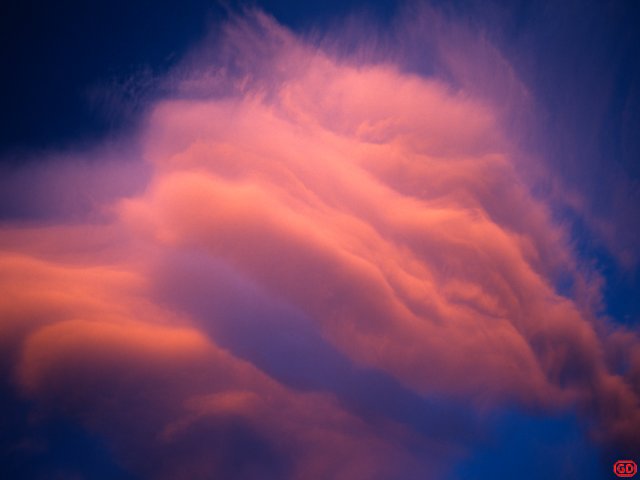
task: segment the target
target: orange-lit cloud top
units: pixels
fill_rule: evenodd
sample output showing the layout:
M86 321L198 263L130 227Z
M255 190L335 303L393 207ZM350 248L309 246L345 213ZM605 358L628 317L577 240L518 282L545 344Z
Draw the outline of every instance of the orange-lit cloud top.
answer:
M440 80L406 73L391 64L357 64L309 47L260 13L228 27L224 47L235 55L236 67L208 68L206 55L189 60L190 70L173 76L174 96L154 104L139 139L153 174L143 193L96 207L114 214L108 224L36 227L3 226L0 262L0 304L3 359L19 391L46 410L65 412L108 439L124 465L149 478L255 478L399 478L418 474L438 478L443 459L461 454L455 438L441 441L394 418L369 419L344 402L336 382L315 380L332 354L350 368L380 372L401 391L422 397L450 398L480 412L503 404L554 411L574 407L596 421L592 432L601 440L632 449L640 446L640 347L634 333L620 330L610 334L582 299L588 289L562 229L552 223L544 203L533 198L515 166L517 152L492 105ZM560 275L573 277L577 297L561 296L555 286ZM308 357L289 357L287 338L298 335ZM247 52L247 38L262 42L255 66ZM613 370L613 351L628 364L624 377ZM248 448L247 461L236 461Z

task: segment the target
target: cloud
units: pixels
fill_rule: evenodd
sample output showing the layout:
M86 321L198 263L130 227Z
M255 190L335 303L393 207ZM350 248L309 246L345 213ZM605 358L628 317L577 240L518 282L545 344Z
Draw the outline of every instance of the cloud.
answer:
M135 474L151 478L442 478L481 435L473 419L505 406L554 413L576 408L601 443L633 452L639 447L638 342L635 332L611 329L582 300L591 287L574 256L567 233L552 221L548 206L530 193L502 112L478 90L436 76L424 77L386 61L367 63L336 55L299 39L262 13L250 12L227 25L224 39L212 49L202 47L167 79L175 94L154 104L137 139L146 166L128 166L125 172L152 170L146 186L121 190L123 174L116 166L86 165L85 177L102 184L99 222L82 219L71 226L66 215L74 202L60 201L48 225L2 227L0 266L3 360L20 392L44 412L61 412L106 438L119 461ZM63 172L38 171L36 195L65 178L82 193L87 187L70 166ZM433 398L453 406L443 410L450 417L457 406L470 413L466 425L437 423ZM559 292L558 283L567 277L576 285L574 297ZM418 413L408 413L393 405L413 405Z
M315 393L297 393L278 384L251 365L219 347L185 319L149 303L141 291L145 284L133 274L96 267L55 265L31 258L2 258L3 271L18 287L5 289L7 301L2 308L6 321L1 340L21 344L14 361L16 378L23 394L33 399L42 413L62 412L109 438L120 459L133 471L149 478L176 478L186 475L195 478L217 474L281 478L284 472L293 478L308 478L308 472L326 470L332 478L355 477L385 478L392 473L379 460L391 456L405 471L426 472L425 467L386 438L389 433L398 441L409 442L411 435L398 427L374 428L344 411L330 395Z

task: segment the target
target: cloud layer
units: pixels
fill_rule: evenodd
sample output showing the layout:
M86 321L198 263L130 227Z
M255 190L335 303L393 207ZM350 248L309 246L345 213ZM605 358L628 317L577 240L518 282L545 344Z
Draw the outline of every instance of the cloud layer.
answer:
M523 160L495 100L464 87L464 72L457 83L411 73L388 61L372 63L334 54L295 37L264 14L251 12L227 24L222 41L191 56L167 81L174 93L152 105L138 141L146 167L123 166L121 172L151 172L149 182L134 195L122 199L122 175L94 173L82 178L101 179L100 215L69 225L67 199L54 208L47 225L21 226L5 223L0 239L0 296L2 359L16 391L45 415L64 414L105 438L120 465L143 478L444 478L481 434L481 417L504 406L528 411L559 412L576 409L598 444L634 454L640 450L640 345L634 332L612 328L596 317L588 301L595 287L574 257L567 233L550 219L549 207L533 196L518 164ZM60 174L41 172L37 184L52 185ZM396 405L415 405L411 414ZM456 407L466 412L456 424ZM568 280L572 293L560 291Z

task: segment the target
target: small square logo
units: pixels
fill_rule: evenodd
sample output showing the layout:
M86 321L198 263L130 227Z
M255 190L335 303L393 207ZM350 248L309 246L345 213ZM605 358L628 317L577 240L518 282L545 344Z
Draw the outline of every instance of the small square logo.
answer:
M637 464L632 460L619 460L614 464L613 469L614 473L619 477L625 478L629 478L635 476L637 472Z

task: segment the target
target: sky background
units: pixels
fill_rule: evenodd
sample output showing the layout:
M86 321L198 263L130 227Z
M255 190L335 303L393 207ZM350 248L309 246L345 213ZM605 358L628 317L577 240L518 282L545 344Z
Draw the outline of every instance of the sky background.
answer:
M194 0L178 2L5 2L0 8L0 45L4 73L0 76L0 447L2 478L121 479L377 479L614 478L612 464L623 457L640 461L640 223L636 211L640 203L640 9L637 2L365 1L221 3Z

